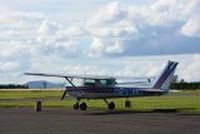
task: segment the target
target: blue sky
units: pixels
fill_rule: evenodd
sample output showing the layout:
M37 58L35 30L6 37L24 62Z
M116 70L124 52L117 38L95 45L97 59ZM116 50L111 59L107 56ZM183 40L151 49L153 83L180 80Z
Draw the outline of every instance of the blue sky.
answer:
M188 81L200 81L200 76L200 8L199 10L200 2L197 0L140 0L120 0L116 1L108 0L87 0L83 1L75 0L42 0L38 1L32 0L8 0L6 1L0 0L0 30L2 34L0 36L0 74L1 76L0 83L24 83L30 78L21 74L26 71L68 74L81 74L110 75L153 76L157 75L168 60L175 60L180 62L177 72L180 78L183 78Z

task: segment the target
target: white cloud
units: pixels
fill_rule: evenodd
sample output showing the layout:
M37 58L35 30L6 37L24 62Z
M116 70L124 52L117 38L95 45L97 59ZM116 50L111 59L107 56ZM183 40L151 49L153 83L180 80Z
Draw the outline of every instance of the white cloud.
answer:
M192 1L184 0L174 0L170 1L166 0L158 0L151 4L147 5L129 5L125 3L117 2L112 2L103 7L98 11L94 15L94 16L89 19L87 23L87 28L92 38L96 37L101 38L102 42L101 46L104 46L99 50L97 55L101 56L107 52L111 54L116 52L108 48L113 48L114 44L107 40L115 40L114 42L120 39L122 44L124 44L122 53L126 50L130 48L137 48L141 46L135 46L134 41L144 38L144 40L150 40L155 37L164 35L165 37L167 36L163 34L177 35L178 33L180 37L182 36L195 37L199 37L200 32L199 27L200 22L198 18L200 17L199 10L200 3L196 0L190 0ZM146 43L141 45L145 46L150 44ZM94 46L94 42L91 45L92 49ZM167 31L171 30L169 33L161 31ZM129 43L132 41L134 43ZM158 47L162 45L161 43ZM121 47L121 45L117 45ZM120 54L122 50L121 48Z
M182 34L187 36L190 37L200 37L200 16L194 16L192 17L182 26L181 31Z
M200 71L200 54L195 54L187 57L186 58L186 59L181 62L180 63L180 67L178 71L180 76L182 76L180 77L186 80L194 80L199 81Z
M3 41L7 41L9 45L10 40L11 41L25 41L31 39L32 41L34 37L35 39L36 34L35 29L40 21L41 21L45 18L44 14L36 12L25 12L17 11L9 9L4 8L0 8L1 15L0 16L0 24L1 22L0 28L0 32L5 34L1 34L0 36L0 40Z
M41 56L48 54L58 54L61 58L63 55L66 59L67 56L71 57L76 54L77 47L76 42L77 44L79 40L80 39L76 38L82 36L82 29L77 26L66 26L62 24L56 22L49 19L47 15L42 13L36 12L29 12L17 11L9 9L4 8L0 8L0 11L3 12L0 16L0 21L1 25L0 28L1 33L5 33L0 35L1 44L13 44L13 42L18 43L18 45L9 46L1 46L3 51L1 55L11 54L14 58L13 50L16 54L17 53L21 52L20 48L24 47L28 48L32 50L34 47L34 53L31 53L31 56L38 54ZM16 46L18 46L18 49L16 49ZM44 52L46 53L41 53Z
M187 16L187 18L184 24L180 29L180 33L186 36L191 37L200 37L200 10L199 5L200 7L200 1L198 0L191 0L186 2L185 1L185 5L183 10L182 10L185 16Z
M46 20L43 20L38 28L38 34L41 34L43 36L47 36L54 35L58 30L58 29L62 27L62 26L59 25L55 22L50 21Z
M90 47L90 50L89 57L97 57L101 56L104 51L105 47L105 46L102 39L95 37L97 38L94 38L92 43Z
M127 76L132 76L136 77L145 76L157 76L162 70L166 64L168 60L173 60L179 62L178 67L176 73L178 75L179 79L183 79L187 81L199 81L200 69L200 54L190 54L188 55L177 55L159 56L139 57L132 58L134 57L124 58L120 60L122 61L117 61L121 64L119 70L115 72L116 75Z
M16 70L18 69L19 65L17 62L0 62L0 72L6 72Z
M134 57L129 57L122 59L121 58L120 65L120 69L118 69L115 73L115 75L119 76L123 76L140 77L153 77L158 75L163 68L166 63L168 59L167 56L160 57L154 56L150 56L152 57L138 57L132 58Z
M38 34L37 41L43 43L48 44L55 43L56 41L55 34L56 36L56 34L62 26L60 26L60 25L56 23L51 21L43 20L39 26L38 25L37 34Z
M93 37L94 36L105 38L132 38L136 35L138 31L134 24L135 23L133 23L129 21L123 20L125 21L121 21L106 25L102 26L101 25L97 26L93 26L89 28L89 31Z
M122 53L123 51L123 44L120 44L122 43L118 40L116 40L113 45L108 45L105 51L105 52L109 54L109 53L113 54L118 53Z
M120 2L113 2L107 5L95 14L92 18L88 20L87 24L89 28L90 29L88 29L92 36L96 36L106 38L123 38L123 37L127 38L131 36L133 36L138 32L134 22L135 21L129 20L128 16L128 12L126 8L125 10L124 7Z
M25 20L26 21L33 21L38 20L36 21L44 19L44 15L42 13L34 12L29 13L25 12L16 11L4 8L1 8L0 6L0 13L1 11L0 19L0 23L3 24L12 24L16 23L15 24L20 22L21 24L21 21Z
M119 37L123 36L121 34L117 34L115 33L119 33L124 30L127 31L127 29L131 29L130 33L137 33L137 26L141 23L145 23L157 25L164 23L165 19L165 17L169 17L169 15L174 15L172 14L167 14L165 13L167 9L163 11L158 9L161 5L160 6L159 2L154 5L151 6L153 7L143 6L135 6L119 3L121 2L113 2L107 5L99 11L88 21L88 25L92 28L91 33L93 34L98 33L99 36L107 36L107 37L115 35L115 36ZM166 16L163 15L166 14ZM97 30L97 32L94 31ZM126 33L125 36L127 36Z
M17 30L21 29L21 30L26 28L35 27L35 23L36 24L41 21L45 19L46 18L44 14L37 12L25 12L13 10L12 9L2 8L0 6L0 13L1 11L0 19L1 27L2 29L4 25L5 27L9 28L9 27L7 27L7 26L11 26L10 27L11 28Z
M0 57L2 57L2 61L5 57L6 58L12 59L17 58L21 55L23 55L29 53L29 49L30 50L28 46L23 44L24 43L18 42L13 41L8 44L6 43L8 42L6 42L2 44L0 44Z
M48 19L46 15L34 12L26 12L18 11L7 9L0 9L1 13L0 18L0 29L1 33L5 33L0 35L0 56L1 58L0 63L0 67L1 83L17 83L21 82L22 83L29 80L27 77L24 77L23 73L27 71L34 70L39 72L42 70L46 72L48 67L51 73L53 69L59 73L60 66L56 66L63 64L63 68L67 67L65 63L70 58L77 55L77 49L78 49L77 45L78 41L76 37L81 36L81 30L77 27L66 26ZM73 31L73 38L69 36Z
M92 44L90 46L90 50L89 57L100 57L106 54L119 54L123 52L124 50L124 46L120 40L112 39L114 40L105 40L102 38L95 37L93 40Z
M76 26L71 26L67 27L64 25L59 24L55 22L44 20L39 26L37 30L38 33L37 42L40 46L39 46L41 49L41 54L43 53L53 55L55 54L61 57L62 58L70 57L77 56L78 46L77 47L78 42L83 35L83 31L80 27Z
M88 35L87 30L86 30L83 28L79 26L74 25L72 26L67 26L60 28L54 36L54 38L58 41L64 41L68 39L72 39L79 40L83 37Z
M96 25L96 24L100 25L106 23L110 23L115 22L124 18L125 16L126 18L126 10L123 9L121 3L119 2L113 2L111 3L110 3L101 9L96 13L95 14L91 20L88 21L89 25Z

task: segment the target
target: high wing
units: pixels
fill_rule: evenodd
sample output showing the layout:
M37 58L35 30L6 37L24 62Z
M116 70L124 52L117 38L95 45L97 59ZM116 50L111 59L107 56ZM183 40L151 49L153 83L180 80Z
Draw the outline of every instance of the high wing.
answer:
M33 75L38 76L53 77L63 78L67 78L74 79L72 78L83 79L102 79L100 80L109 79L116 79L114 77L104 76L99 76L85 75L84 76L80 75L67 75L53 74L39 73L27 73L29 72L23 74L28 75Z
M144 80L153 79L156 77L134 77L118 76L108 76L92 75L68 75L54 74L38 73L31 73L27 72L23 74L28 75L33 75L38 76L53 77L63 78L67 78L74 79L72 78L83 79L102 79L100 80L109 79L114 79L129 80L142 80L146 79Z

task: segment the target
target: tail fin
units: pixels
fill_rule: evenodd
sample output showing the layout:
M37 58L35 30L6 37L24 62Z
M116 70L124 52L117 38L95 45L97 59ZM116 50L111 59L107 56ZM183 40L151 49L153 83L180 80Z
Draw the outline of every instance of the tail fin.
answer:
M173 80L175 70L178 64L178 62L170 61L169 60L167 65L164 69L160 75L155 81L155 83L152 88L155 89L160 89L166 91L166 92L169 91L169 87L171 83Z

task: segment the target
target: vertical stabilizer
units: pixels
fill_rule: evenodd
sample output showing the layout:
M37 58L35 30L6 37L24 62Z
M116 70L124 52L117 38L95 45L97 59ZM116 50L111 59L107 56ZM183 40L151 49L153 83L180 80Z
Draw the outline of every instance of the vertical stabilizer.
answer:
M167 65L162 72L158 78L156 79L154 84L152 88L155 89L160 89L166 91L168 91L171 83L172 83L174 77L174 73L178 64L178 62L170 61L169 60Z

